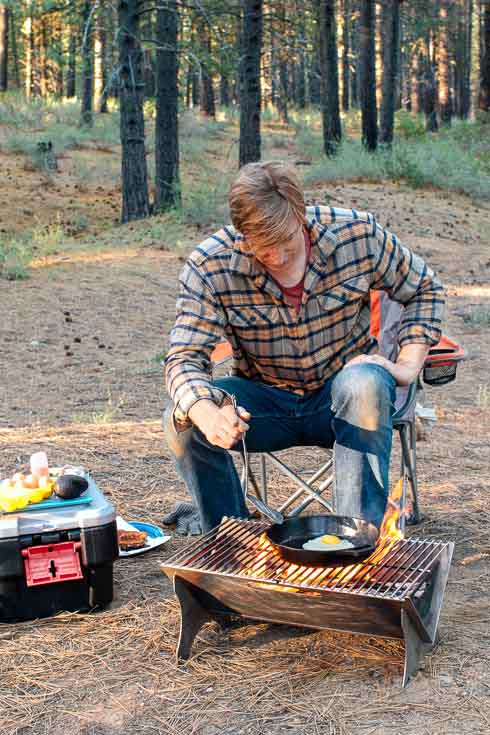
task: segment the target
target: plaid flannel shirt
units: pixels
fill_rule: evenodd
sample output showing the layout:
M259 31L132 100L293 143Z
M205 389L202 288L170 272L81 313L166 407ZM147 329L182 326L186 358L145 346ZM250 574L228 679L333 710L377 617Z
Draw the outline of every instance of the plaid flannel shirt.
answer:
M226 338L233 348L233 374L302 394L319 388L354 356L375 351L377 344L370 334L370 289L385 290L393 300L404 305L398 339L400 346L410 343L436 344L439 340L444 301L443 286L424 261L400 243L397 237L381 227L372 214L324 206L311 206L306 211L311 251L305 274L303 298L299 314L287 302L277 284L258 261L243 249L243 236L232 227L226 227L209 237L193 251L181 273L176 317L165 362L167 389L174 403L176 420L185 421L190 407L200 399L210 399L220 405L224 395L211 384L211 354L216 344Z

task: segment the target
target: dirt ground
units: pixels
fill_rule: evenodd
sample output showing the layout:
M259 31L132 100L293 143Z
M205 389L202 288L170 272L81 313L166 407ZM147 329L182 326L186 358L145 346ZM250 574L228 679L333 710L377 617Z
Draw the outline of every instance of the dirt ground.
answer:
M148 555L118 561L115 566L115 601L108 610L90 615L63 614L53 619L0 627L0 734L5 735L149 735L155 733L190 735L326 734L333 735L384 735L390 733L471 735L490 731L490 571L490 517L488 506L490 457L489 328L470 316L490 307L489 207L459 195L358 182L317 187L308 198L370 211L437 269L449 292L445 331L463 343L469 356L452 385L426 390L439 421L418 450L420 495L425 521L409 533L455 542L455 552L439 628L440 640L407 690L400 689L403 645L389 640L327 632L312 632L276 625L252 625L224 634L211 625L204 628L195 643L193 660L179 669L174 661L179 612L171 587L158 566L178 549L192 542L178 538ZM84 463L124 517L161 523L162 516L184 492L163 443L159 416L166 402L159 363L173 319L177 277L183 262L169 250L139 249L137 225L133 246L91 254L65 254L37 264L28 281L1 282L0 420L1 476L23 467L34 450L46 449L52 464ZM300 449L287 454L295 467L304 466L318 450ZM274 493L279 498L286 490L273 474Z

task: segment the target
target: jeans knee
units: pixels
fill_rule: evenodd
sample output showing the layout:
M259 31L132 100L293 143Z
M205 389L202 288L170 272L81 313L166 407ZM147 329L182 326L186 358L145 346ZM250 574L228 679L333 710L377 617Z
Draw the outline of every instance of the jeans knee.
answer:
M341 413L348 412L352 418L356 417L356 424L368 430L375 430L379 427L383 416L391 414L393 405L395 381L388 371L376 365L363 364L344 368L335 378L332 385L332 406L337 416Z

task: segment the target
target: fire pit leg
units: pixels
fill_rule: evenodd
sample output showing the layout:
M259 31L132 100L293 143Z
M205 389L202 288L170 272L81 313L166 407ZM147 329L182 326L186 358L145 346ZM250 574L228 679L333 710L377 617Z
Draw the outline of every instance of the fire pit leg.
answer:
M190 658L192 646L194 640L198 632L205 623L214 619L210 612L203 607L192 592L188 584L176 574L174 577L174 590L180 604L181 610L181 618L179 638L176 655L177 661L185 661Z
M430 646L424 643L420 637L407 612L403 608L401 611L401 624L404 635L405 649L405 661L402 687L406 687L410 680L418 671L420 667L420 662L423 655L429 650Z

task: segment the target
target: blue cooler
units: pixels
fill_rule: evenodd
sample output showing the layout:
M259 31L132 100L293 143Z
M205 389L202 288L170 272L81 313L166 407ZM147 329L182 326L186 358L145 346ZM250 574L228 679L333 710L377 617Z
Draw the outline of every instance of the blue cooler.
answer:
M0 513L0 622L28 620L52 615L61 611L87 611L107 605L113 598L113 565L119 554L115 509L87 474L89 486L80 498L72 500L45 501L33 507L12 513Z

